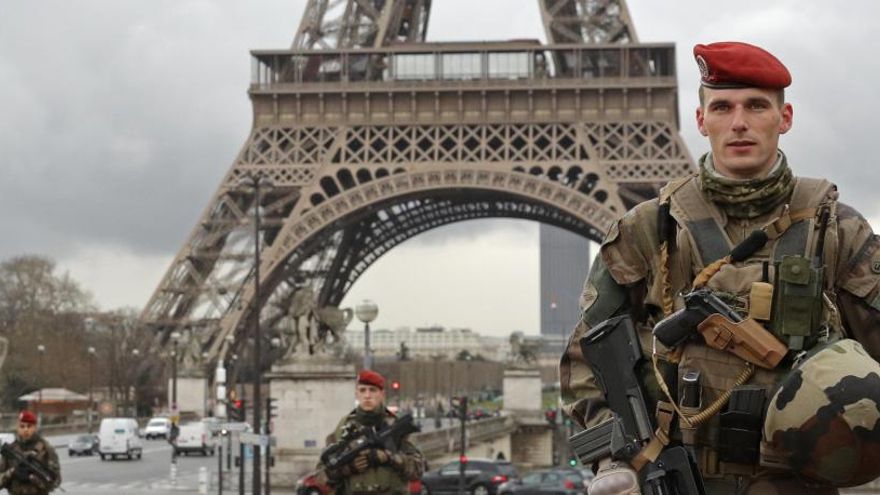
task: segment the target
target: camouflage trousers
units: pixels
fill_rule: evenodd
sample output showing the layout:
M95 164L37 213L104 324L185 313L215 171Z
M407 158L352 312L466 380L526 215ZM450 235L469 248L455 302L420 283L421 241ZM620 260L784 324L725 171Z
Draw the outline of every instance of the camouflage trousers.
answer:
M733 476L720 479L708 479L704 481L707 494L716 495L786 495L790 494L803 495L838 495L838 489L831 487L825 487L808 484L801 480L791 477L781 477L752 479L744 476Z

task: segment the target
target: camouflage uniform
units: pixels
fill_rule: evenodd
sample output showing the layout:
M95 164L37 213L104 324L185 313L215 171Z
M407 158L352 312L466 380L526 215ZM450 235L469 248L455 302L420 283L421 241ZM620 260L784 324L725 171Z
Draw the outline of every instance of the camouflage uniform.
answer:
M61 485L61 472L58 457L53 447L41 436L35 433L28 441L22 441L19 437L10 446L25 455L31 455L34 459L56 475L57 481L54 486L46 486L39 480L24 481L18 478L15 473L17 463L8 460L4 457L0 457L0 487L6 488L11 495L39 495L46 494Z
M700 160L700 174L667 184L658 198L637 205L611 227L593 264L581 297L582 319L572 333L559 368L563 402L569 415L582 425L593 426L610 416L603 396L580 349L579 341L590 328L610 317L628 312L638 327L645 355L651 355L653 325L664 317L664 293L674 295L674 310L684 307L680 294L687 291L702 268L722 257L756 229L772 224L783 232L743 262L725 265L707 285L738 311L748 313L750 284L761 280L763 262L778 260L783 253L811 256L818 238L818 213L823 206L829 211L823 256L826 278L822 290L827 299L820 318L830 337L845 336L858 340L875 360L880 356L880 237L874 235L867 221L852 208L837 202L836 188L826 181L793 177L782 152L767 178L736 181L715 173L710 153ZM721 464L716 458L718 416L699 428L695 445L699 463L709 493L773 494L778 493L837 493L836 489L809 486L783 471L767 470L758 466ZM743 367L743 360L693 341L682 348L678 367L701 370L704 405L731 387ZM757 371L749 383L773 387L791 367ZM669 225L663 234L658 231L661 202L669 204ZM668 273L661 260L659 245L666 240L669 247ZM645 383L650 396L661 398L652 376ZM664 359L667 350L657 350ZM807 215L794 215L796 209Z
M378 466L372 466L360 473L353 473L346 475L340 472L326 472L329 482L336 487L336 493L341 495L374 494L387 494L402 495L408 493L408 482L420 479L423 472L425 462L421 452L406 438L398 447L394 462ZM396 421L395 415L383 407L383 413L368 412L357 408L343 418L338 425L333 435L333 441L338 441L343 437L343 433L349 424L374 427L378 429L389 427ZM318 465L319 470L324 470L324 466Z

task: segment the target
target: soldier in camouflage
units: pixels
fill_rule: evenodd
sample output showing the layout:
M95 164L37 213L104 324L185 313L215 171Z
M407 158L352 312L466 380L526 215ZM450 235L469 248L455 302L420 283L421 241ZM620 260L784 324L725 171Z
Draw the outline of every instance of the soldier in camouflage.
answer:
M37 431L36 425L37 421L36 415L32 411L25 410L20 413L15 441L9 447L41 464L55 475L57 481L54 485L48 486L40 479L19 469L15 461L0 457L0 488L6 488L11 495L41 495L46 494L60 486L61 480L59 460L54 449Z
M424 468L424 459L421 453L407 438L398 447L396 451L381 449L372 449L362 452L350 464L333 470L318 466L331 485L335 487L337 494L352 495L383 494L402 495L408 493L408 482L420 479ZM333 441L339 441L352 425L372 427L378 430L391 426L397 418L385 406L384 376L369 370L362 370L358 376L356 391L357 407L340 421L333 435Z
M880 239L857 211L839 201L836 187L827 181L794 176L785 155L777 149L779 137L792 127L793 105L784 101L784 89L792 80L787 68L769 52L745 43L729 42L695 46L694 54L701 73L700 106L695 113L699 131L709 139L711 151L700 158L698 174L668 183L657 198L636 206L612 226L592 266L581 297L582 315L559 365L565 412L585 427L596 425L611 415L588 362L583 357L578 341L593 327L611 317L628 313L636 324L644 353L657 359L657 373L645 378L645 390L653 400L673 399L684 370L699 370L703 405L724 400L724 394L745 383L764 389L766 398L760 442L760 455L748 462L731 462L720 455L718 413L698 426L687 442L693 447L708 494L837 494L837 488L870 481L880 475L880 366L876 361L880 356ZM790 350L775 369L757 369L731 353L710 347L697 337L668 350L651 338L655 323L683 307L681 295L696 287L706 287L742 315L755 319ZM593 467L599 470L589 492L594 495L640 493L637 474L627 463L608 459ZM744 260L733 261L729 254L755 230L762 230L767 241L753 246ZM681 417L670 430L674 441L682 441ZM659 379L672 391L665 398Z

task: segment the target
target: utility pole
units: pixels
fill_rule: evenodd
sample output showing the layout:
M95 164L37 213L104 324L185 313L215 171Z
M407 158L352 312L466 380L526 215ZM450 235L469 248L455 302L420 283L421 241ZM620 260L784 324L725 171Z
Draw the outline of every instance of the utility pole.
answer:
M467 396L462 396L458 398L458 408L460 423L460 444L459 471L458 494L463 495L466 493L465 482L465 473L467 461L466 450L466 425L468 405L468 400Z

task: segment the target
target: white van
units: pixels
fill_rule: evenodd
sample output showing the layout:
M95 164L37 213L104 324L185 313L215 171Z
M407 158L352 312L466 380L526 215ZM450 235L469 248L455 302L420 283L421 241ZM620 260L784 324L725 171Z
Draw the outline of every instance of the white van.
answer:
M118 456L125 456L129 459L136 458L141 460L142 454L142 441L139 432L139 428L135 419L131 418L104 418L101 423L99 433L99 454L102 460L106 460L108 456L115 459Z
M217 440L213 434L209 425L201 421L186 423L180 427L179 435L174 443L174 449L177 454L188 454L191 452L199 452L206 456L210 455L213 456L215 451Z
M167 439L170 434L171 426L171 422L169 418L165 417L153 417L148 423L145 429L144 433L147 440L154 438L162 438Z

